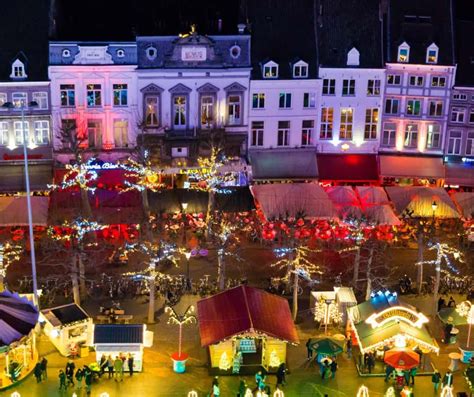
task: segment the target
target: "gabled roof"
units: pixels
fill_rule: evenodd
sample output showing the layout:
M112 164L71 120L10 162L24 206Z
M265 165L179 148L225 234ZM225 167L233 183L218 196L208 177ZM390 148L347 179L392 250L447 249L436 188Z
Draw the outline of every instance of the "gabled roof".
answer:
M109 325L96 324L94 328L94 340L93 342L95 345L100 344L142 344L144 340L144 324Z
M318 17L318 30L319 62L321 67L340 67L381 68L383 64L383 58L381 52L381 25L379 19L379 0L319 0ZM360 53L360 66L347 66L347 54L354 46Z
M384 37L390 50L386 56L386 62L397 62L398 46L406 41L410 47L409 64L426 64L426 50L433 42L439 47L438 60L438 65L454 65L453 52L453 28L451 22L452 17L451 0L391 0L389 6L388 15L389 20L386 19Z
M262 79L262 65L270 59L279 64L279 74L278 79L291 79L293 71L292 64L295 58L301 59L309 64L308 78L316 78L317 74L313 0L300 0L296 1L278 0L247 1L247 15L252 41L251 46L252 53L253 79Z
M0 36L0 81L13 81L10 77L12 64L20 55L20 59L25 65L27 78L20 81L47 81L48 43L49 1L27 0L18 2L10 1L2 1L0 16L0 25L2 28L2 33Z
M41 312L50 323L54 326L62 326L76 322L88 319L89 317L87 313L79 306L74 303L61 306L42 310Z
M299 339L291 315L287 300L283 298L258 289L242 285L225 291L211 297L200 300L197 304L198 320L202 346L207 346L218 343L233 336L258 333L293 343L298 343Z

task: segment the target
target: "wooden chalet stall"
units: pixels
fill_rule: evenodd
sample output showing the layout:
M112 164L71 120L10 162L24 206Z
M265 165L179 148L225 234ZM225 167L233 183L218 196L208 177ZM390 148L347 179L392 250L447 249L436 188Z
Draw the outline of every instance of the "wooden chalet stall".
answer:
M200 300L197 305L201 345L209 348L209 357L212 374L229 374L236 373L253 374L257 371L262 369L268 372L275 372L280 364L286 362L286 351L288 343L295 344L299 343L297 332L293 322L287 300L283 298L258 289L245 286L238 286L208 298Z

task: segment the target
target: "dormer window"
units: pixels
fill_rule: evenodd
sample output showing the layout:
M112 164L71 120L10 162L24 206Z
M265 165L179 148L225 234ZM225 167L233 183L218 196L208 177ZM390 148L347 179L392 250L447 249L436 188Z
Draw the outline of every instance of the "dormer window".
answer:
M67 58L71 56L71 53L69 49L63 49L62 52L62 57Z
M308 77L308 65L307 63L303 61L299 61L293 65L293 77L296 78L304 78Z
M278 64L272 61L271 61L264 64L263 69L263 78L270 78L268 79L274 78L278 78Z
M123 58L125 55L125 53L123 49L118 49L116 52L117 57L119 58Z
M359 66L360 64L360 54L358 50L354 47L348 52L347 57L347 66Z
M233 45L230 49L229 51L230 55L233 59L237 59L240 56L241 52L241 48L237 45Z
M154 60L157 56L157 49L153 47L148 47L146 50L146 55L149 60Z
M398 54L397 61L403 63L407 63L409 62L409 58L410 46L405 42L398 47Z
M25 78L27 77L24 64L18 59L17 59L13 62L12 67L12 71L10 77L14 79L20 79Z
M427 49L426 58L426 63L433 64L437 64L438 62L438 56L439 48L435 45L437 44L432 43Z

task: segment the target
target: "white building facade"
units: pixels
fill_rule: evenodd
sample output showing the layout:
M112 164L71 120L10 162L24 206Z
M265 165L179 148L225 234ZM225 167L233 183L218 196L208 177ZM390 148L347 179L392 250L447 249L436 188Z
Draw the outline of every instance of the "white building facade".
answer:
M137 130L137 114L136 43L131 42L121 43L102 43L98 44L62 42L50 42L49 77L51 81L51 95L55 160L61 163L68 163L73 156L69 147L60 137L62 131L73 128L81 140L81 145L89 157L96 157L104 161L116 161L128 157L136 144Z

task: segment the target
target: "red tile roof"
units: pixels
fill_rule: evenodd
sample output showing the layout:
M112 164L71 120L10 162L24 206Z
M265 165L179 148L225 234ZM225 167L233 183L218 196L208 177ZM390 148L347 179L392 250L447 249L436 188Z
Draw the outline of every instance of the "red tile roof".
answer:
M294 343L300 342L293 322L288 303L286 299L255 288L244 286L239 286L208 298L200 300L197 304L198 320L202 346L209 346L236 335L255 332L262 333L268 336Z

